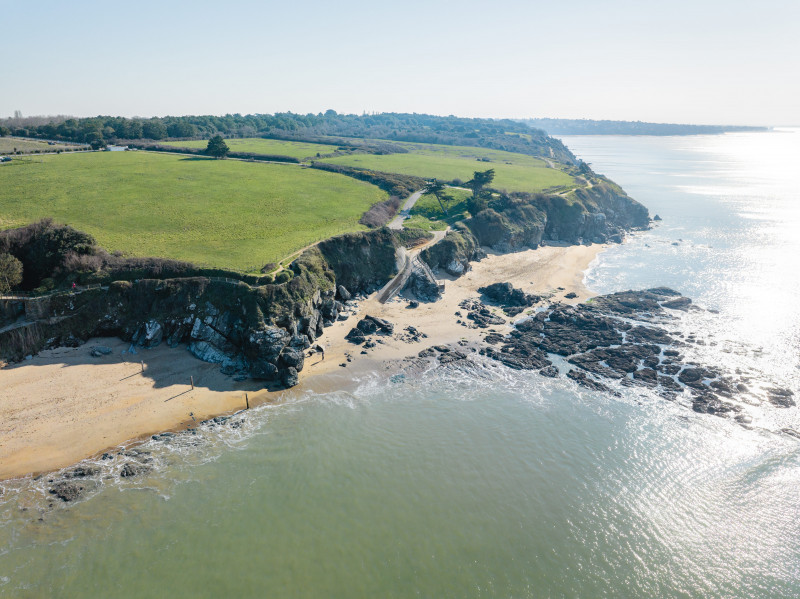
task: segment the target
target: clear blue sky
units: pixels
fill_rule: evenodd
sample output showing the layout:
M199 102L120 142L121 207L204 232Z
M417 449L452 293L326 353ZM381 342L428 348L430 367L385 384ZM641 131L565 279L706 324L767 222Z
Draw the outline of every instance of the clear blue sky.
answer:
M2 26L0 70L0 118L19 110L25 114L119 115L134 116L271 112L317 112L332 108L340 112L389 111L493 117L530 117L597 118L719 124L800 124L800 0L723 0L519 2L451 1L404 2L199 0L167 1L0 0Z

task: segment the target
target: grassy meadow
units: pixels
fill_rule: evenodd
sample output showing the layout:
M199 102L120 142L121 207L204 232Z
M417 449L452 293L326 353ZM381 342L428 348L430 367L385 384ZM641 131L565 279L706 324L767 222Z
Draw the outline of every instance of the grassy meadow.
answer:
M0 137L0 154L11 154L17 151L28 153L33 151L50 152L66 148L73 149L80 146L73 144L58 144L50 145L45 141L34 140L12 137Z
M239 152L268 155L277 155L293 157L302 160L315 157L317 153L324 155L335 151L338 146L304 142L298 142L256 138L242 138L240 139L226 139L225 142L232 152ZM193 140L191 141L183 141L165 142L161 145L183 148L198 149L206 149L208 140Z
M373 204L387 195L375 186L340 175L297 166L229 161L142 152L98 152L25 157L0 167L0 228L10 228L48 217L92 234L104 248L137 256L155 256L185 260L198 264L252 272L309 244L339 233L364 229L357 220Z
M420 228L424 230L442 230L456 222L468 216L467 212L467 201L471 196L471 191L457 188L446 188L445 195L448 199L443 198L448 217L444 214L438 201L433 194L424 194L415 204L410 213L410 218L405 221L405 226L409 228Z
M384 155L355 154L324 159L324 162L437 179L448 181L459 179L466 181L472 178L474 171L495 170L496 175L491 187L513 191L537 192L552 187L572 184L571 176L559 170L550 168L542 160L526 155L482 148L428 144L400 143L410 152Z

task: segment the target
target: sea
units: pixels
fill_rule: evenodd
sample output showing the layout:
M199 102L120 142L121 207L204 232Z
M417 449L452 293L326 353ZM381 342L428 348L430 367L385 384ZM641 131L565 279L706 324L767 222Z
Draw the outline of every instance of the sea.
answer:
M143 477L120 477L120 458L96 461L103 470L87 497L69 505L49 497L47 477L2 482L0 500L0 597L329 597L333 598L716 597L800 597L800 439L781 431L800 428L798 407L747 406L752 424L693 412L686 398L669 401L641 388L626 388L619 397L581 388L569 380L481 365L472 369L437 367L411 376L365 373L337 387L291 392L285 404L255 408L224 425L199 427L197 434L158 438L139 447L155 469ZM702 310L689 313L674 323L707 342L697 350L705 361L791 388L800 403L800 128L765 132L683 137L564 136L565 143L597 172L610 177L661 219L652 230L636 233L601 254L584 276L587 286L598 293L666 285L692 298Z

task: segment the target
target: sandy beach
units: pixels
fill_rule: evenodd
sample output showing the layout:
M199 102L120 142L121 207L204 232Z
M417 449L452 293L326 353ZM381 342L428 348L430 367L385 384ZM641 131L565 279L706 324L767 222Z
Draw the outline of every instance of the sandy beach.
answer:
M79 347L48 350L23 362L0 369L0 480L60 469L124 443L164 431L181 429L207 418L244 409L246 392L252 405L281 401L281 393L263 390L263 382L248 380L237 382L221 373L218 365L198 361L183 347L172 349L164 345L134 354L128 353L129 345L118 339L94 339ZM301 373L300 388L311 386L320 375L337 373L337 378L348 372L340 364L356 365L360 359L372 362L402 359L432 345L479 340L485 330L464 327L456 322L461 300L478 297L477 289L490 283L507 281L529 293L548 296L552 301L581 302L592 295L583 285L583 273L604 246L595 244L590 246L551 246L508 254L491 254L458 279L444 275L445 293L440 301L410 309L407 300L401 297L381 305L374 295L359 303L358 315L329 326L320 341L325 348L325 359L310 357ZM362 348L343 339L359 319L367 314L384 318L395 324L395 334L362 355ZM420 342L409 343L401 338L405 327L412 326L428 336ZM113 349L109 356L92 357L89 352L99 344ZM567 300L564 295L574 292L578 297ZM501 332L509 327L496 326Z

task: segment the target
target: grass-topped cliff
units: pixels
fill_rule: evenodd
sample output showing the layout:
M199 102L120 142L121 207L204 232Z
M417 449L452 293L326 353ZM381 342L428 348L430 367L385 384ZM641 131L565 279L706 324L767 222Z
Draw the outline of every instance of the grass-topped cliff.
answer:
M37 293L40 298L0 306L0 358L19 359L46 346L75 343L97 335L115 335L140 346L186 343L197 358L222 364L226 370L293 386L304 361L304 351L339 315L351 293L375 291L396 273L396 248L430 238L430 230L452 227L445 238L421 254L429 264L459 275L482 253L481 245L503 250L537 246L544 241L593 242L620 239L624 231L648 225L647 210L612 183L577 161L561 143L515 122L402 115L352 117L332 114L305 119L268 120L271 139L230 140L232 145L255 160L215 160L196 155L182 156L175 151L201 152L202 140L158 141L163 152L118 152L28 157L0 166L0 257L23 275L10 286ZM397 212L402 198L435 183L449 182L442 197L423 196L403 232L380 227ZM63 138L75 139L90 120L63 124ZM112 119L106 127L122 131L134 121ZM69 293L72 284L97 284L101 287ZM201 128L187 117L163 125L189 124ZM477 186L478 174L493 176ZM272 155L286 164L267 163Z

